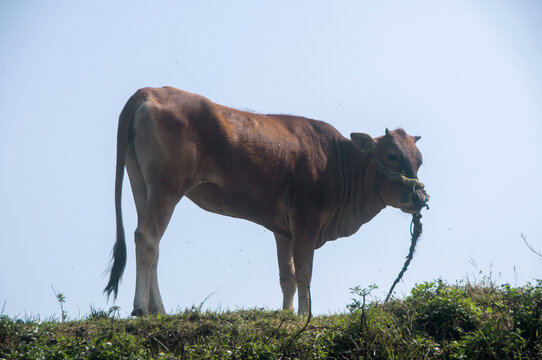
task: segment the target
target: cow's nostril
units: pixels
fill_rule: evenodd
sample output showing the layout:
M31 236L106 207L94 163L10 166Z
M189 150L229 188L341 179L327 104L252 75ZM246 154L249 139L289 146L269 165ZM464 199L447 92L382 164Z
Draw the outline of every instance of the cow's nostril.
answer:
M429 195L422 189L415 189L414 192L413 197L413 201L416 206L420 208L424 206L428 209L429 209L429 207L427 203L429 200Z
M425 191L418 189L419 190L414 189L413 195L413 199L415 203L426 203L429 199L429 198Z

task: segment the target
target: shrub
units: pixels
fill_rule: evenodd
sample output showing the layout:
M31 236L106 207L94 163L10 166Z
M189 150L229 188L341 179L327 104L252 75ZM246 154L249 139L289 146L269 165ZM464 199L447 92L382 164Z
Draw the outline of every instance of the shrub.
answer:
M457 340L464 334L474 330L478 328L482 321L482 311L472 299L466 293L464 289L458 286L450 286L439 280L438 282L424 283L415 287L411 292L411 296L406 299L415 326L418 331L423 331L438 341L445 339Z

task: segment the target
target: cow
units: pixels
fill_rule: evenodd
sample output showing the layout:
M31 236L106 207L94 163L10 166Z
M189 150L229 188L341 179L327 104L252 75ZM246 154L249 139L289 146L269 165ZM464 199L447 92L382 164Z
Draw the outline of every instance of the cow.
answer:
M126 248L121 207L121 192L125 167L131 184L138 219L134 237L136 257L136 287L132 314L165 313L158 285L157 271L160 240L165 231L177 203L185 196L204 210L254 222L273 232L276 241L280 284L283 295L283 309L293 311L293 301L296 289L298 293L298 314L307 314L310 310L310 288L314 251L329 241L352 235L388 205L410 214L419 212L430 198L417 178L417 172L422 162L422 156L415 143L420 137L410 136L402 129L384 131L385 135L374 138L364 133L352 133L349 139L344 137L332 126L324 122L296 116L255 114L216 104L204 97L171 87L139 89L127 102L120 114L118 123L115 185L116 241L113 247L109 281L104 291L109 296L118 294L118 285L126 263Z

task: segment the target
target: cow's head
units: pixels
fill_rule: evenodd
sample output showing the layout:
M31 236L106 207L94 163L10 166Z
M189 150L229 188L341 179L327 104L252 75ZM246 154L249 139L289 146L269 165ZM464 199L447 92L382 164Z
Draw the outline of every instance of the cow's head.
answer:
M385 204L398 208L407 213L417 213L424 207L429 199L429 195L425 191L422 184L417 179L417 172L422 163L422 156L415 143L419 140L420 136L409 136L402 128L390 132L387 128L385 135L374 139L367 134L359 133L352 133L351 138L355 146L361 151L373 153L377 167L376 191L378 196Z

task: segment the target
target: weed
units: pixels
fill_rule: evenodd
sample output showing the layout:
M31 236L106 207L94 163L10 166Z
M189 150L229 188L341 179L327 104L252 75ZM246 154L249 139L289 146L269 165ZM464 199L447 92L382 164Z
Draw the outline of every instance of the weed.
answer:
M61 311L61 321L64 322L67 320L67 313L68 312L64 311L64 304L66 300L66 297L61 292L57 292L51 284L51 286L52 290L56 297L57 301L59 304Z

